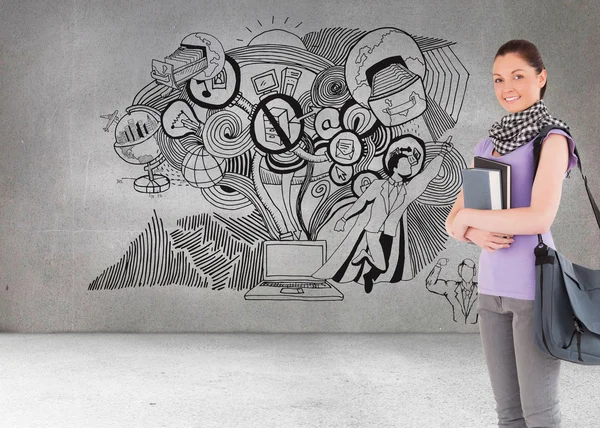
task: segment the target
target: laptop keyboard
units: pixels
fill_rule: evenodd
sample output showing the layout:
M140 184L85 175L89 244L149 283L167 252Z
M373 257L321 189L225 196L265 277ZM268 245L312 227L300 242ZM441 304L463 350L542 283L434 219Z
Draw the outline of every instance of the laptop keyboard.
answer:
M326 282L264 282L263 285L275 287L290 288L331 288Z

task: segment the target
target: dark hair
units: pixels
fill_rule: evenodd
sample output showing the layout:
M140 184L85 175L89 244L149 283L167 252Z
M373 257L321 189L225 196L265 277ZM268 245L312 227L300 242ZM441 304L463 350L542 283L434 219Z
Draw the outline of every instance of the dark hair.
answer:
M513 39L503 44L498 50L494 59L500 56L502 56L508 53L514 53L520 56L524 60L533 68L535 69L537 74L541 73L545 67L540 53L537 47L532 43L526 40L520 39ZM547 85L547 80L546 82L540 91L540 99L543 99Z
M397 166L400 159L409 157L405 154L401 153L395 153L397 154L392 154L389 159L387 165L386 172L389 176L393 175L394 170ZM401 175L402 178L408 178L405 176Z
M475 263L472 259L465 259L459 264L458 269L458 273L461 278L462 278L462 273L464 266L466 266L472 269L473 269L473 276L476 277L477 275L477 267Z

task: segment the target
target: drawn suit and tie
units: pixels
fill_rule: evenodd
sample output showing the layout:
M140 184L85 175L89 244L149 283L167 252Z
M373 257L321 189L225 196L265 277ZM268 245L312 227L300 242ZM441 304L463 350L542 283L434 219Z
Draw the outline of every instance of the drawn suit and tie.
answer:
M477 305L478 295L478 283L475 279L477 275L477 268L475 262L470 259L466 259L461 262L458 267L459 281L440 279L439 277L443 266L447 266L448 261L447 257L438 261L429 274L426 280L426 288L430 292L444 297L448 301L452 308L453 321L458 323L457 316L457 312L459 312L460 320L466 324L476 324L478 321Z

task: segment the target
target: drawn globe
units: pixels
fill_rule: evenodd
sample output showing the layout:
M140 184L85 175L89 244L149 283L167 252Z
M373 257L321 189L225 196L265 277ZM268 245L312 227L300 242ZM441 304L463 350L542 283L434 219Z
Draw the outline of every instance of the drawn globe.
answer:
M426 63L418 45L411 35L397 28L381 28L368 33L359 40L349 53L345 65L345 73L346 83L352 97L360 104L365 107L369 107L368 100L371 93L371 87L368 81L366 73L371 66L381 61L399 56L401 57L410 71L424 79L426 71Z
M209 188L214 186L223 178L223 171L221 166L225 159L215 157L206 151L203 145L197 145L192 148L190 148L184 159L182 167L182 173L184 177L192 186L200 188Z
M207 61L206 68L199 73L194 75L194 79L201 80L208 80L213 78L220 73L224 66L225 62L225 52L223 47L219 40L210 34L202 33L194 33L185 37L181 43L181 47L187 49L204 49L206 53L206 57Z
M125 161L131 164L138 165L144 165L150 163L161 154L155 135L159 128L159 119L152 114L146 111L133 111L121 117L115 129L115 141L114 148L117 154Z

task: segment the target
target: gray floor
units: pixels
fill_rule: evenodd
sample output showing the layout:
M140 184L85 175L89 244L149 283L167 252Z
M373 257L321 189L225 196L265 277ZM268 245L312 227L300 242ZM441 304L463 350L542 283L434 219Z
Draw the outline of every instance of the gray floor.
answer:
M496 427L494 406L479 336L471 334L400 335L395 334L4 334L0 335L0 424L3 428L66 427L139 427L198 428L221 427L378 427ZM564 427L600 427L600 368L563 363L561 375L561 397Z

